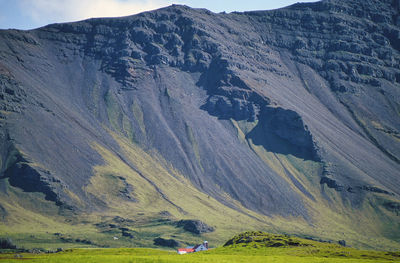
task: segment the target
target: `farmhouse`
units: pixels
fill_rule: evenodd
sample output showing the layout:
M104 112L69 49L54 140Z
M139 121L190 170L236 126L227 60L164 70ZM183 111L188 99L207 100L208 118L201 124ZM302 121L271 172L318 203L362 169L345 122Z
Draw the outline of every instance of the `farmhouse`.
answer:
M208 242L206 241L204 241L203 244L199 244L192 247L180 248L177 251L178 254L183 255L181 254L192 253L202 251L208 250Z

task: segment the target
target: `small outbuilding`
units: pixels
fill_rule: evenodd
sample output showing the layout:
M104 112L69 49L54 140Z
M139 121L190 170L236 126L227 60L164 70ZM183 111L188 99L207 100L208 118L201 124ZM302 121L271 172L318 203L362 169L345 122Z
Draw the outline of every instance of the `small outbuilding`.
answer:
M177 251L177 253L181 255L184 254L197 252L201 251L205 251L209 249L207 240L202 243L204 244L199 244L192 247L180 248Z
M179 248L177 252L177 253L181 255L184 254L189 253L193 253L194 251L194 249L192 248Z

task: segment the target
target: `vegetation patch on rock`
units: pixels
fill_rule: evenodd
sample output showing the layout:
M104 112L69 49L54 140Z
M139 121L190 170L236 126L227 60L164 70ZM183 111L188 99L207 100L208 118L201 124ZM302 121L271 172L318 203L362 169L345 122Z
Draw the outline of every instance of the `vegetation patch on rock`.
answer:
M268 247L278 247L299 246L312 246L311 242L307 240L289 236L287 235L279 235L267 233L259 231L249 231L251 232L246 232L235 236L231 239L226 242L224 246L237 245L245 246Z

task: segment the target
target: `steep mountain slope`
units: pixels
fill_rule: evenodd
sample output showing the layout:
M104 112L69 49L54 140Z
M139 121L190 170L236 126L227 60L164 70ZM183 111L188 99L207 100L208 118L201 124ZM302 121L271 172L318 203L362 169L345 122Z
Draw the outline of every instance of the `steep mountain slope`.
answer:
M183 218L203 220L217 229L207 237L218 242L237 231L256 228L290 232L330 239L347 239L355 246L395 247L399 241L400 147L400 28L399 1L342 1L328 0L310 4L297 4L280 10L224 14L217 14L184 6L174 6L129 17L85 20L81 22L51 25L31 31L6 30L0 32L1 134L0 211L7 233L27 233L26 225L56 230L67 225L74 234L73 224L84 222L88 229L106 234L108 230L100 227L113 218L123 217L133 223L129 227L138 229L158 218L169 218L164 228L160 226L159 233L185 239L187 235L170 223Z

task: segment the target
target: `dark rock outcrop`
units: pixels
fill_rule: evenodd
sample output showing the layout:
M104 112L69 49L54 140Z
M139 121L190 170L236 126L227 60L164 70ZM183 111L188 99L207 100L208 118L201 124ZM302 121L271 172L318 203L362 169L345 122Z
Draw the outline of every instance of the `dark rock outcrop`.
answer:
M8 214L7 210L2 206L0 204L0 217L2 221L6 221L5 220Z
M346 241L344 240L340 240L339 239L338 244L344 247L346 247Z
M397 216L400 215L400 203L398 202L386 202L382 205L388 210L394 212Z
M0 249L16 249L17 247L12 241L10 238L0 238Z
M286 154L290 154L306 160L320 161L317 151L317 147L314 143L310 132L300 116L296 112L279 108L265 107L261 112L259 121L256 127L251 132L247 134L247 138L252 140L257 145L262 145L266 150L277 153Z
M162 246L166 247L175 248L179 246L180 244L179 242L173 239L166 239L159 237L155 239L154 240L154 245L158 246Z
M26 163L17 162L12 166L5 172L5 176L9 178L9 181L12 186L18 187L28 192L41 192L45 194L47 200L54 201L57 205L61 205L57 195L52 188L50 181L51 180L56 183L60 183L60 181L54 178L50 180L48 177L44 177L36 170Z
M178 227L183 227L183 229L187 231L195 234L199 234L213 232L215 229L213 227L209 226L203 222L199 220L180 220L177 224Z
M328 177L322 177L320 183L321 185L325 184L330 188L332 188L338 191L342 191L344 188L344 186L340 185L334 180Z
M122 236L132 238L130 239L134 238L134 235L128 231L122 231Z

